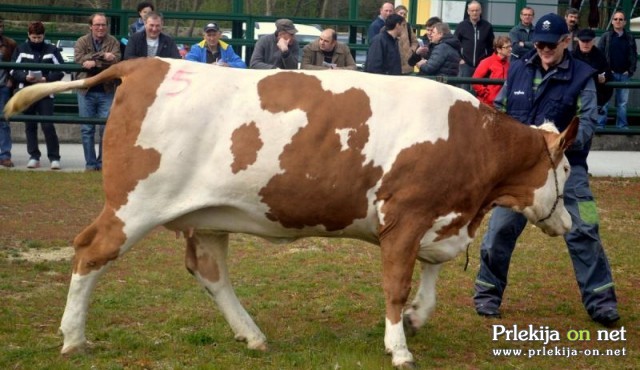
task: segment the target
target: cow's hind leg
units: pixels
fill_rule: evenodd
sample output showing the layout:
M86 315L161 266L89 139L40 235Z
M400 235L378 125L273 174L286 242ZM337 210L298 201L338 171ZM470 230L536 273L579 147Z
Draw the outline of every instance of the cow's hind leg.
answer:
M410 308L405 313L404 320L405 330L408 335L414 335L418 329L424 325L435 308L436 302L436 294L435 287L439 271L442 265L423 262L421 264L422 270L419 288Z
M186 267L199 281L214 300L234 332L236 341L246 341L249 349L267 350L266 337L257 326L239 301L230 282L226 260L228 248L228 234L218 233L205 233L197 232L192 236L187 236Z
M123 229L125 224L116 217L112 209L105 207L102 212L95 221L81 232L74 240L75 255L73 261L73 270L65 310L61 321L60 330L65 338L61 353L65 354L83 350L86 344L85 327L90 296L99 278L107 269L111 262L124 252L147 232L149 228L138 228L136 235L126 236Z

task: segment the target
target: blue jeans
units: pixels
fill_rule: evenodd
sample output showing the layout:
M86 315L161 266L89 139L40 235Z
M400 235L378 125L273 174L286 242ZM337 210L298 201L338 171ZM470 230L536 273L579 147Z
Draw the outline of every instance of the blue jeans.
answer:
M629 89L623 88L615 88L614 91L616 111L616 128L628 128L627 113L627 106L629 98ZM630 76L627 74L617 73L613 72L613 82L626 82L630 80ZM605 119L600 121L599 125L603 128L606 121L606 116ZM605 104L603 107L606 113L609 104Z
M9 124L5 121L4 116L0 113L0 160L10 159L11 157L12 142L11 137L11 132ZM3 110L6 103L9 99L10 95L10 89L4 85L0 87L0 112Z
M79 113L80 117L105 118L108 116L114 97L114 92L90 92L85 93L81 92L77 94ZM95 142L96 125L90 124L82 124L81 129L83 150L87 169L101 169L102 165L102 139L105 127L104 125L98 125L98 132L99 136L98 145L98 154L96 157Z
M583 304L590 316L597 316L599 312L618 307L610 267L599 236L599 223L596 206L589 186L587 170L581 166L571 166L571 173L564 190L564 202L572 220L572 228L564 237L573 265L576 278L582 297ZM481 245L481 262L475 285L476 293L474 297L475 304L493 308L499 308L506 287L510 259L517 240L527 223L525 216L506 208L498 207L493 210L487 231Z
M473 67L465 63L464 64L460 64L459 69L458 77L472 77L475 71L476 67ZM471 93L475 96L475 91L471 88L471 84L467 83L463 84L459 84L458 87L459 87L470 92Z

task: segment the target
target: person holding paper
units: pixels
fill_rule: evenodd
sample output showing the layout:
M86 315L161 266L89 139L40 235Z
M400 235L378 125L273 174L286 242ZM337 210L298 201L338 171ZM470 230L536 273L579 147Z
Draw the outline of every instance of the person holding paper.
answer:
M356 64L347 45L337 41L337 34L335 30L327 27L321 34L317 40L307 45L303 49L303 53L301 69L340 69L357 70Z
M53 45L45 42L45 27L41 21L32 21L28 27L28 40L17 47L12 56L12 62L19 63L63 64L63 59L58 49ZM18 85L18 89L37 83L58 81L63 78L65 72L56 70L21 70L17 68L9 72ZM41 127L44 134L47 150L47 155L52 170L61 170L58 137L53 123L47 122L41 122ZM38 122L25 122L25 129L27 144L27 150L30 158L26 168L33 169L40 167L40 161L41 153L38 146L37 127ZM52 94L36 102L23 113L27 115L39 115L46 116L53 115L54 102Z

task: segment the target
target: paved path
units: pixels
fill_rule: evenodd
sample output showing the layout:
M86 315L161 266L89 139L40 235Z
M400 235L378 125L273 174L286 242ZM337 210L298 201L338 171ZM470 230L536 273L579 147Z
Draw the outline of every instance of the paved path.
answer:
M635 152L619 151L592 151L588 157L589 171L593 176L610 176L633 177L640 177L640 151ZM60 149L61 155L62 171L75 172L80 171L84 171L84 158L81 144L62 144ZM13 170L26 170L26 164L28 160L28 156L26 150L26 144L22 143L14 143L12 151L13 157L12 159L16 166ZM49 162L45 156L46 150L45 144L41 143L40 150L44 152L41 161L41 168L36 171L42 171L49 170Z

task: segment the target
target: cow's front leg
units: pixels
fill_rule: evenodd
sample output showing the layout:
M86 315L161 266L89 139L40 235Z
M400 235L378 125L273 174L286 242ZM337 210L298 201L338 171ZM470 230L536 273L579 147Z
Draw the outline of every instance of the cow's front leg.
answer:
M408 349L402 321L402 311L408 299L410 291L412 274L419 242L406 236L399 238L388 235L381 242L383 278L383 285L386 301L386 314L384 343L386 351L392 355L392 365L397 367L410 368L415 367L413 356Z
M405 329L408 335L414 335L416 331L424 325L435 308L436 300L436 294L435 287L439 271L442 265L423 262L421 264L422 270L419 288L410 308L405 313L404 319L405 325Z
M235 334L235 339L239 341L246 341L249 349L267 350L266 338L239 301L230 282L226 260L228 248L228 234L218 234L196 232L194 236L187 237L187 247L185 260L187 269L194 275L212 297Z
M61 321L60 330L65 338L61 353L65 354L82 351L86 345L85 328L90 297L99 278L108 268L111 262L128 249L147 232L150 226L137 228L137 235L125 236L124 229L124 223L116 216L111 208L105 207L97 219L80 233L74 240L75 255L73 261L73 270L65 310Z

